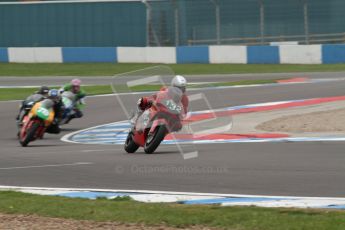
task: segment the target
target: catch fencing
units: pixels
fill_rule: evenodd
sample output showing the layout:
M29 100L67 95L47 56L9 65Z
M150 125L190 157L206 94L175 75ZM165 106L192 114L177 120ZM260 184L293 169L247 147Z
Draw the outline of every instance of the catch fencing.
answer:
M275 42L280 42L294 44L320 44L345 43L345 22L344 18L345 0L218 0L95 0L91 1L73 0L65 0L63 1L17 2L0 2L0 47L45 47L49 46L74 47L160 46L213 45L266 45Z

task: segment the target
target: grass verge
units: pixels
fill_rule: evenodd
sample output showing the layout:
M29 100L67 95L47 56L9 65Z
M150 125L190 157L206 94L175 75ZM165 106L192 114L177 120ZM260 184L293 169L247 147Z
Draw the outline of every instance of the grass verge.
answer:
M0 101L7 100L18 100L26 98L29 95L33 93L39 89L36 88L0 88ZM276 83L277 80L241 80L243 81L227 82L223 82L208 84L200 84L188 86L191 88L199 88L217 86L227 86L244 85L261 84L265 84ZM83 88L89 96L90 95L109 94L113 93L110 85L97 85L93 86L84 86ZM161 87L161 85L143 85L141 86L136 86L131 88L132 91L142 92L143 91L158 91ZM54 87L57 88L59 87Z
M123 64L101 63L68 63L60 64L56 63L38 64L6 63L0 63L0 76L111 76L117 74L141 69L154 66L158 64ZM310 65L302 64L298 65L294 64L170 64L169 67L177 74L221 74L244 73L270 73L303 72L332 72L345 71L345 64L330 64Z
M194 225L212 227L216 227L232 229L255 229L259 230L263 229L267 230L276 229L306 229L319 230L329 229L338 230L345 228L345 211L340 211L272 208L247 207L222 207L214 205L205 205L201 206L193 205L167 204L163 203L149 204L136 202L129 199L123 199L111 200L101 199L93 200L69 198L35 195L9 191L0 191L0 212L10 214L36 214L41 216L73 219L80 220L109 221L113 221L127 223L142 223L148 225L159 225L163 224L168 226L185 227Z

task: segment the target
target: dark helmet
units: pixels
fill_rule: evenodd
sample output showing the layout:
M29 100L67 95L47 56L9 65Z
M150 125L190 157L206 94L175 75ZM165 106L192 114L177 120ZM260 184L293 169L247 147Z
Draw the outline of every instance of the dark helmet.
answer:
M38 92L36 93L44 95L48 95L49 89L50 91L49 87L45 86L41 86Z
M53 89L49 90L48 94L48 98L56 102L58 102L60 99L60 94L58 90L56 89Z

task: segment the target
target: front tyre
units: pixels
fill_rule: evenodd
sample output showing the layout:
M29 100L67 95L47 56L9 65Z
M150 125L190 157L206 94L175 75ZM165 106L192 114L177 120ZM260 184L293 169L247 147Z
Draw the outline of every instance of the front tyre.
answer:
M20 134L20 142L21 146L26 147L30 141L32 141L34 138L38 128L39 128L40 124L38 123L33 123L30 129L25 131L24 132Z
M145 153L150 154L154 152L163 140L167 132L167 128L163 125L159 126L158 126L152 134L149 134L145 143L144 148Z
M127 153L132 153L136 152L136 151L139 147L139 145L138 145L134 142L132 137L132 133L130 132L127 137L125 142L124 149Z

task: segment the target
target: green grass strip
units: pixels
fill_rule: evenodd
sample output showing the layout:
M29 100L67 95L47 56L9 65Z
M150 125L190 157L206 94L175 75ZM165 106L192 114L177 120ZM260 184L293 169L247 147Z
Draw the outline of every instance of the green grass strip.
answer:
M129 199L117 199L113 200L99 199L94 200L35 195L9 191L2 191L0 194L0 212L12 214L36 214L41 216L73 219L80 220L109 221L113 221L127 223L143 223L147 225L156 225L164 224L169 226L184 227L195 225L201 226L216 227L232 229L253 230L265 230L288 229L322 230L327 229L338 230L345 229L345 211L339 211L300 209L267 208L251 207L225 207L205 205L193 205L171 204L162 203L150 204L136 202Z
M111 76L117 74L141 69L149 67L157 66L157 64L123 64L101 63L66 63L60 64L56 63L38 64L6 63L0 63L0 76ZM164 65L169 67L177 74L223 74L246 73L277 73L300 72L334 72L345 71L345 64L320 64L308 65L304 64L299 65L293 64L172 64L168 65Z
M0 101L11 100L20 100L24 99L30 95L38 90L37 88L0 88Z

